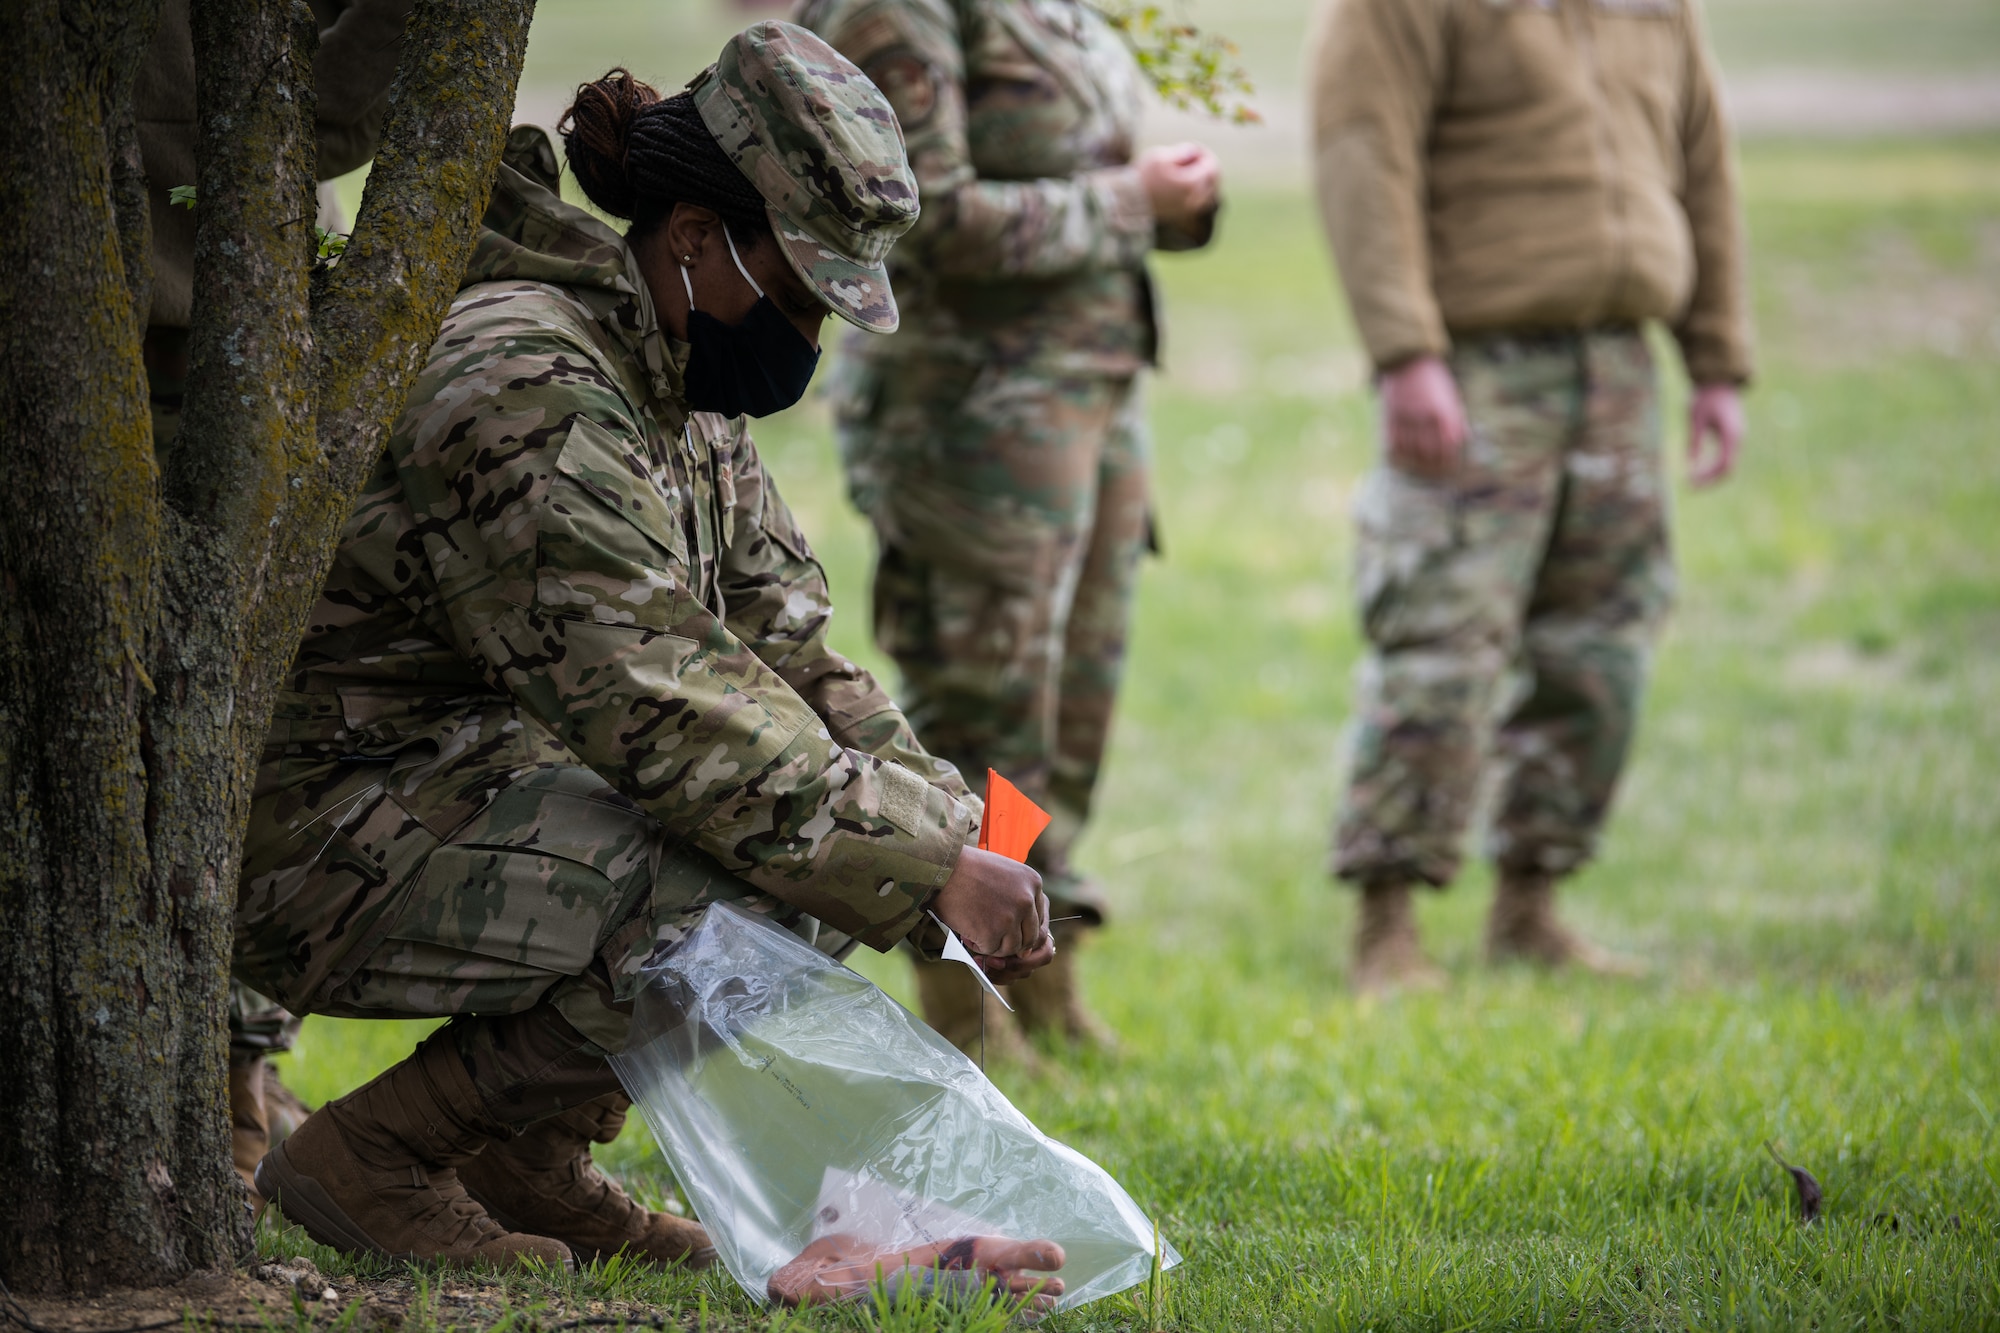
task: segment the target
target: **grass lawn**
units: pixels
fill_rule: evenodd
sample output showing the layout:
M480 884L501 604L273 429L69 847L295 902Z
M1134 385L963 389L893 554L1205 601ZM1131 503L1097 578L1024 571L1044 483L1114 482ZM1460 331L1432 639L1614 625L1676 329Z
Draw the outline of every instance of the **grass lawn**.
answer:
M1303 194L1237 198L1214 254L1163 261L1170 358L1153 394L1163 558L1147 571L1115 752L1083 862L1110 883L1120 913L1087 958L1094 1001L1126 1038L1122 1055L999 1080L1036 1122L1111 1168L1187 1254L1161 1326L1180 1329L1766 1328L2000 1327L2000 590L2000 139L1856 146L1753 146L1744 154L1764 355L1743 471L1720 492L1681 495L1677 530L1683 585L1620 813L1603 857L1566 896L1574 917L1602 940L1649 959L1651 978L1621 985L1488 971L1477 957L1485 874L1423 905L1423 925L1455 981L1444 994L1365 1004L1344 993L1351 897L1330 889L1321 867L1357 640L1349 607L1347 502L1373 451L1362 367ZM865 639L867 535L842 498L823 419L808 405L760 432L779 478L819 545L845 608L840 645L880 666ZM611 1272L494 1287L514 1305L643 1302L687 1326L768 1326L726 1279ZM407 1051L419 1027L312 1021L285 1077L315 1100L340 1093ZM1826 1220L1804 1229L1767 1139L1824 1183ZM643 1190L671 1189L659 1155L637 1130L603 1155ZM1051 1331L1146 1327L1140 1313L1108 1301L1046 1323ZM907 998L901 965L868 956L862 970ZM432 1292L419 1324L459 1322ZM918 1316L889 1327L950 1327Z

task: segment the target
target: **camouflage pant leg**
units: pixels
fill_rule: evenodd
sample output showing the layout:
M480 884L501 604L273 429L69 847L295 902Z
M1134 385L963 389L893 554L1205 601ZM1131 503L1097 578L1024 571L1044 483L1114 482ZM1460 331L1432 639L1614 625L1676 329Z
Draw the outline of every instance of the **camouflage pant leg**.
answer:
M1385 465L1369 478L1357 500L1357 578L1363 625L1371 647L1360 672L1350 784L1335 836L1334 872L1347 880L1446 883L1455 876L1510 672L1527 667L1541 683L1512 714L1506 743L1514 776L1507 805L1522 811L1508 857L1555 858L1547 847L1589 848L1609 800L1563 784L1593 778L1598 768L1534 758L1566 728L1563 752L1623 753L1636 698L1632 673L1592 674L1652 627L1627 624L1626 606L1651 603L1663 577L1664 513L1660 508L1658 440L1649 397L1634 399L1637 334L1468 339L1451 358L1472 427L1462 465L1446 480L1422 480ZM1624 443L1615 475L1629 481L1651 467L1652 520L1630 494L1618 501L1595 484L1608 462L1598 451L1614 438ZM1577 591L1560 616L1530 627L1545 582ZM1586 676L1597 697L1629 699L1629 706L1593 709L1562 698ZM1550 562L1558 524L1593 535L1572 557ZM1615 382L1593 380L1597 363L1623 367ZM1524 853L1529 811L1535 811L1534 852ZM1607 504L1607 522L1592 516Z
M428 853L378 930L379 942L314 1003L311 1011L354 1017L401 1017L520 1013L548 1000L571 1026L606 1051L623 1046L642 966L657 948L682 939L703 906L727 897L800 929L803 914L741 881L698 852L669 846L665 828L584 767L552 766L532 771L497 794L479 814Z
M228 1025L232 1057L240 1060L292 1050L302 1021L281 1005L240 982L231 979L229 995Z
M1582 420L1567 454L1561 502L1526 614L1522 648L1529 689L1501 723L1494 755L1502 778L1487 850L1504 869L1566 874L1591 858L1633 738L1653 643L1673 593L1666 485L1654 367L1644 338L1636 332L1586 335L1581 342Z
M871 367L872 381L842 407L839 430L852 493L878 531L874 616L877 641L901 668L903 708L924 745L975 777L991 766L1039 802L1069 811L1066 828L1038 844L1034 860L1056 882L1066 877L1062 857L1080 825L1101 753L1122 653L1134 568L1145 538L1145 451L1130 379L918 363ZM1077 689L1073 712L1063 691Z
M1151 546L1150 455L1141 393L1135 383L1113 420L1100 463L1094 519L1065 633L1054 755L1049 789L1051 824L1041 840L1051 865L1066 869L1068 854L1087 819L1110 733L1116 695L1121 681L1140 561ZM1076 901L1072 891L1068 901L1101 916L1102 903Z

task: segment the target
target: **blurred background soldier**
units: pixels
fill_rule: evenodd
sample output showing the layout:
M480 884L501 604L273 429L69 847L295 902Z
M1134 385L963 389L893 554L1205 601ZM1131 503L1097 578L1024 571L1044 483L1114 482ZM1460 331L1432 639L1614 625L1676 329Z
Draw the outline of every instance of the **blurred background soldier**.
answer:
M885 93L899 116L919 186L921 218L890 256L905 327L890 339L847 338L833 393L849 490L879 536L873 607L876 639L902 670L901 700L923 743L978 784L991 766L1053 814L1031 860L1041 870L1059 925L1057 961L1009 991L1023 1026L1086 1042L1109 1037L1081 1003L1075 965L1078 937L1103 920L1103 897L1068 861L1087 814L1107 739L1139 558L1151 545L1146 432L1136 377L1156 357L1158 329L1144 260L1153 248L1188 249L1207 243L1219 195L1217 161L1195 143L1133 154L1143 79L1123 41L1092 8L1075 0L807 0L798 16L861 67ZM1023 1060L1029 1052L961 967L919 963L918 984L926 1021L966 1050L985 1040L996 1054Z
M152 47L140 70L135 95L136 125L148 187L152 241L152 300L144 346L156 450L164 454L178 432L188 365L195 229L194 210L170 204L171 189L196 184L195 63L187 0L166 0ZM312 10L321 29L313 66L317 91L317 174L323 182L357 169L374 156L400 49L401 34L414 0L313 0ZM283 1007L236 982L230 991L231 1087L234 1161L255 1205L259 1201L252 1174L257 1162L304 1118L307 1109L280 1081L267 1057L291 1049L300 1025ZM320 225L339 230L338 204L330 187L321 186Z
M1330 0L1321 9L1313 56L1315 159L1322 212L1359 329L1377 371L1385 457L1357 498L1359 607L1371 650L1360 675L1351 779L1335 838L1333 873L1363 890L1353 983L1364 991L1441 979L1422 952L1412 916L1412 888L1451 882L1489 754L1499 767L1489 846L1499 880L1486 938L1489 958L1620 971L1630 965L1580 940L1553 917L1553 886L1591 857L1632 737L1652 643L1673 591L1656 375L1641 324L1669 325L1695 386L1689 417L1691 479L1711 484L1731 470L1743 427L1738 391L1752 369L1733 161L1711 61L1692 0Z

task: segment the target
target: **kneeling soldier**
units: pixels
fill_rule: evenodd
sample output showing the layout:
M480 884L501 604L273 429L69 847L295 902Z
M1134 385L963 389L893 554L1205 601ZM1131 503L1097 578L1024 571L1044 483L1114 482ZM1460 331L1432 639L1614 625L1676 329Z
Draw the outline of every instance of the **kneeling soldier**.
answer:
M812 374L824 312L882 331L897 319L881 258L916 215L915 193L889 106L859 72L803 29L755 24L686 92L663 99L621 71L580 89L563 127L572 169L595 204L633 223L623 236L559 198L553 147L539 131L516 130L465 283L350 523L272 728L256 797L238 912L237 977L302 1014L453 1018L409 1058L311 1118L259 1165L258 1187L318 1240L341 1248L461 1262L633 1253L703 1263L714 1253L698 1225L639 1209L589 1164L589 1145L615 1135L627 1103L605 1057L624 1043L643 964L715 900L731 897L835 948L850 938L886 950L933 909L1007 980L1050 960L1046 902L1034 871L969 847L978 808L954 769L930 757L869 675L828 648L826 580L739 420L795 402Z

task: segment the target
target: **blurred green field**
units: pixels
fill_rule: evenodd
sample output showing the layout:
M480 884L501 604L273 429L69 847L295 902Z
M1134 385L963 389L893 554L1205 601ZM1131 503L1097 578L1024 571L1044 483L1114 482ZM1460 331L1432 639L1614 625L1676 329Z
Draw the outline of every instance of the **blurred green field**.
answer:
M1925 72L2000 69L2000 7L1987 0L1706 0L1705 8L1719 59L1727 71L1812 68L1872 72ZM786 13L785 4L747 6L709 0L545 0L536 21L523 84L531 88L571 86L617 63L667 84L676 84L709 62L726 37L754 16ZM1257 83L1279 92L1295 89L1301 78L1301 33L1316 0L1164 0L1166 13L1221 32L1236 42Z
M1102 814L1081 851L1121 909L1088 958L1095 1001L1126 1038L1122 1056L1000 1081L1039 1124L1112 1168L1187 1254L1164 1328L2000 1328L2000 758L2000 138L1852 146L1753 145L1745 164L1764 361L1742 473L1722 491L1679 498L1680 595L1629 785L1604 857L1568 895L1577 919L1655 969L1635 985L1488 972L1475 949L1488 884L1481 874L1424 906L1424 925L1456 983L1446 994L1372 1005L1344 993L1351 900L1326 884L1321 863L1357 642L1347 599L1348 498L1374 449L1361 366L1306 199L1295 191L1237 197L1213 254L1163 260L1170 349L1153 397L1164 557L1147 570ZM879 666L864 633L868 534L844 502L821 409L809 404L759 430L776 474L826 560L840 604L839 645ZM311 1021L285 1076L313 1099L338 1094L408 1049L417 1027ZM685 1316L698 1298L730 1328L753 1313L720 1275L635 1288ZM1821 1177L1828 1220L1801 1230L1766 1139ZM635 1132L605 1155L643 1190L671 1189L658 1154ZM1134 1311L1106 1302L1046 1324L1053 1331L1145 1326ZM902 967L871 956L861 969L906 996Z

